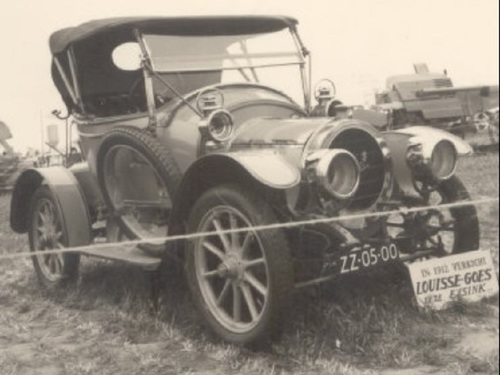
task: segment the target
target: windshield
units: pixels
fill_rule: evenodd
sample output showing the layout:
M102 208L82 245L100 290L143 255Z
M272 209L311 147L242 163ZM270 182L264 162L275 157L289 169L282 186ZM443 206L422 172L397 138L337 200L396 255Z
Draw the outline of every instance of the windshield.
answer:
M298 102L303 101L303 89L300 71L300 66L304 64L303 58L297 47L288 29L273 33L248 35L198 36L145 35L144 37L154 70L165 78L182 94L210 85L217 84L245 82L257 83L281 90Z

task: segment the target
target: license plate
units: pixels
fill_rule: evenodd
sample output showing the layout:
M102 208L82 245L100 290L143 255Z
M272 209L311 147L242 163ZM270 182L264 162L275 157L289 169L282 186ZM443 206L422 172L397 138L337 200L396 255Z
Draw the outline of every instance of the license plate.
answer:
M330 264L325 268L330 268L330 272L333 271L338 274L346 274L360 271L377 266L397 261L399 258L399 252L397 246L393 243L391 244L383 244L375 246L365 246L356 250L352 250L346 253L335 255L333 262L327 262Z

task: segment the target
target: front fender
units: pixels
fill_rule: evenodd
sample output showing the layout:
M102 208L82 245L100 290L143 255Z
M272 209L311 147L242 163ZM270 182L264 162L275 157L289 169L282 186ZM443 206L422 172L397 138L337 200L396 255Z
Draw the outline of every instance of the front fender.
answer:
M229 158L234 162L238 164L248 172L251 176L264 185L277 189L287 189L296 186L300 181L301 174L299 170L288 162L278 153L271 151L254 150L247 152L238 152L222 155Z
M34 192L43 184L47 184L53 194L60 209L65 224L67 228L68 238L68 246L78 246L90 243L90 221L86 203L83 196L80 191L78 183L72 173L67 169L61 166L56 166L47 168L31 169L24 171L17 180L12 195L10 217L10 224L12 229L18 233L23 233L27 232L29 225L29 219L30 205Z
M412 137L417 136L425 143L436 143L442 140L447 140L453 143L457 151L458 155L463 156L469 155L473 153L473 149L470 144L458 137L448 132L438 129L432 128L425 126L413 126L391 132L387 132L386 134L395 133L403 134Z
M409 144L411 138L418 137L421 143L430 145L431 147L442 140L448 140L455 146L457 153L461 156L469 155L474 151L469 144L458 137L445 131L424 126L413 126L403 129L392 131L382 132L383 136L391 152L394 176L403 194L413 196L418 194L414 187L412 172L407 164L407 152Z
M281 191L295 187L300 183L301 175L299 169L288 162L277 152L270 150L255 150L217 154L212 154L202 157L192 164L183 177L175 199L170 218L169 233L177 233L181 228L183 220L187 217L192 206L199 196L208 189L218 185L227 184L240 184L257 188L269 188L277 191Z

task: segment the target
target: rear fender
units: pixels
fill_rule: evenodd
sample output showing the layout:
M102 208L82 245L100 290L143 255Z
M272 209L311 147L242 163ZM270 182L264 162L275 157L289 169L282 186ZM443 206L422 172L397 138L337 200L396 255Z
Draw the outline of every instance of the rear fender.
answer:
M42 184L46 184L50 189L61 212L67 230L68 238L68 246L76 246L87 245L91 241L90 230L90 221L87 206L83 195L80 190L77 180L69 170L60 166L45 168L25 170L17 180L13 191L11 203L10 224L12 229L18 233L24 233L28 231L30 206L33 194Z
M181 183L171 212L169 229L170 233L178 233L187 217L192 206L203 192L217 185L232 183L252 188L278 192L288 190L299 185L301 176L298 168L290 164L281 156L275 152L259 150L248 152L237 152L225 154L211 154L197 160L186 172Z

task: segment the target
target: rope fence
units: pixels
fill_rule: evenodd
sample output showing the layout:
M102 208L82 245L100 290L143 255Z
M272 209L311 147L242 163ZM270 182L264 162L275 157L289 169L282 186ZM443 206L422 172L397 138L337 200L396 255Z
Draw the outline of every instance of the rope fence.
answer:
M278 229L284 229L310 225L334 223L349 220L362 219L395 215L423 212L431 210L443 210L464 207L490 204L499 202L499 197L490 197L481 199L473 200L460 201L449 203L384 211L372 212L368 212L332 217L303 220L296 221L253 226L234 229L228 229L217 231L192 233L152 238L131 240L109 243L93 243L89 245L69 247L36 251L28 251L5 254L0 254L0 260L12 259L39 255L60 254L74 252L80 252L90 248L95 249L101 249L121 247L135 246L143 244L154 244L159 245L181 240L193 240L206 236L253 232Z

